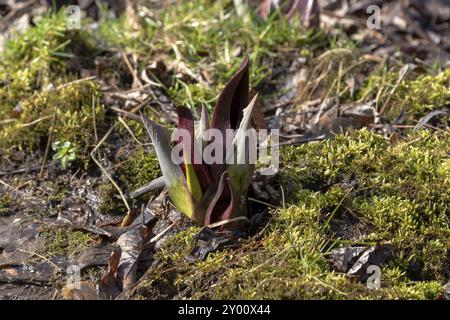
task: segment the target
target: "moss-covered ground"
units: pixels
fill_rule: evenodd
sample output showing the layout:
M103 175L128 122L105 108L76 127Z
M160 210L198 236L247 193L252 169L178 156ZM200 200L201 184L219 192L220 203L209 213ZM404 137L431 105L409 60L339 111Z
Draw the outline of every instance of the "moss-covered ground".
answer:
M301 108L303 102L335 96L343 102L364 102L375 100L384 123L393 124L402 116L404 128L385 133L375 126L336 135L329 140L281 147L279 183L275 188L282 191L282 200L278 207L269 209L270 222L255 235L245 240L237 247L215 251L203 261L191 262L187 258L199 229L194 227L168 238L155 254L154 264L133 292L136 298L244 299L436 299L450 277L450 130L429 125L420 130L413 130L419 119L432 110L449 108L450 102L450 69L417 68L399 80L399 71L403 65L368 59L361 50L361 44L348 39L344 33L331 36L324 31L301 31L299 21L289 22L276 14L264 22L253 10L239 17L233 9L232 1L191 0L140 18L138 28L131 26L126 16L100 19L96 30L89 29L90 19L83 20L84 31L67 30L64 14L47 13L33 26L9 40L0 56L0 171L9 171L35 165L39 170L0 177L21 192L46 196L42 210L52 211L65 196L75 194L74 180L78 188L89 178L95 182L89 186L91 206L102 216L114 215L123 216L128 212L117 189L93 160L90 153L102 142L94 154L125 196L160 175L158 163L143 127L135 121L123 118L121 124L111 107L127 108L122 100L111 99L111 87L123 93L133 89L133 76L119 53L124 53L139 72L145 67L157 90L175 105L188 106L197 116L202 105L211 110L221 89L240 64L243 56L250 52L251 62L250 84L267 104L281 95L277 90L289 65L302 56L311 79L300 91L295 109ZM381 289L372 290L358 280L332 269L331 250L342 246L357 245L369 246L386 243L393 245L395 255L381 267ZM63 254L72 256L93 243L93 238L83 231L69 232L58 229L45 231L42 236L50 243L40 254L46 257ZM71 142L76 157L67 168L61 166L50 146L56 142ZM0 195L0 216L14 215L23 202L15 193L4 193ZM142 110L161 123L166 120L159 116L161 100L150 94L149 107ZM155 192L127 202L133 209L138 209L153 196ZM360 86L352 91L344 85L357 74L364 76ZM162 64L163 69L146 68L153 62ZM100 140L113 125L115 129L104 141ZM101 61L112 64L100 73ZM47 170L35 182L42 166Z
M450 207L448 137L424 131L413 134L398 143L393 143L364 129L347 135L339 135L333 140L296 147L287 147L282 152L282 183L286 197L283 207L272 211L272 222L258 237L249 239L239 249L226 250L209 255L205 261L190 263L187 259L198 230L191 229L170 239L157 255L162 261L159 269L154 270L138 291L144 296L153 290L163 296L173 294L179 298L254 299L432 299L438 296L449 277L450 263L448 249L450 245L449 212ZM395 248L394 258L381 268L382 289L370 290L365 285L332 270L328 261L332 249L344 245L372 245L390 242ZM342 235L342 226L356 228L350 236ZM349 217L357 220L350 225L337 223Z

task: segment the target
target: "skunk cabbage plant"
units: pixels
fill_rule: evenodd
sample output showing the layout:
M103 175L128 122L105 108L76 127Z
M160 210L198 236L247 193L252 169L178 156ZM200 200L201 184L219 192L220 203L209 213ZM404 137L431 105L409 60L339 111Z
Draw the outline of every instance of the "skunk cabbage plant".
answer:
M294 16L299 16L303 25L314 28L318 28L320 24L320 8L317 0L263 0L260 9L260 16L265 20L267 19L271 11L275 9L281 11L286 17L290 22Z
M141 118L154 145L169 196L173 204L183 213L200 225L208 225L234 218L247 215L246 195L248 187L251 182L254 166L249 159L248 136L247 132L251 129L251 117L256 98L256 95L249 104L249 59L247 55L238 70L224 88L217 101L210 122L208 118L207 110L203 106L200 121L196 123L190 109L183 107L177 107L178 122L175 139L172 149L170 142L169 130L153 122L141 114ZM172 155L178 151L181 161L177 164Z

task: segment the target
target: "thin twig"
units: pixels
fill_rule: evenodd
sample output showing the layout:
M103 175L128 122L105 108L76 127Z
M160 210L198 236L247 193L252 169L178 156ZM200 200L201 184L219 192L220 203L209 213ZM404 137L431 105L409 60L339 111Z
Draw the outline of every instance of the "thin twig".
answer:
M53 115L48 115L50 116L45 116L28 123L18 125L21 127L26 127L31 126L42 121L46 120L53 117L51 116Z
M44 177L43 176L46 165L46 163L49 151L53 137L53 134L54 126L56 122L56 110L55 110L52 116L52 122L49 130L50 130L49 134L45 151L39 175L40 178Z
M168 226L168 227L163 230L158 234L151 239L150 239L149 243L154 243L161 239L168 231L176 225L176 223L172 223L172 224Z
M220 221L212 224L207 225L208 228L213 228L221 226L227 224L237 221L243 220L249 222L248 218L244 216L239 216L241 217L237 217Z
M100 141L90 153L91 157L103 173L113 185L119 193L119 194L127 209L128 210L127 215L128 217L131 213L131 209L122 190L107 171L95 157L95 153L97 150L106 140L109 137L116 127L118 123L115 123L108 131Z
M27 168L23 168L10 171L0 171L0 176L5 176L18 174L30 172L40 170L41 166L37 166L35 167Z
M334 216L337 211L341 206L344 201L350 194L353 191L354 187L351 187L347 192L341 199L329 216L326 221L324 225L325 226L329 226L329 224L331 220ZM320 216L321 215L317 216L320 217Z
M94 80L97 78L94 76L84 78L75 80L58 86L58 87L55 88L55 90L59 90L66 87L76 84L78 84L82 82Z
M124 226L130 221L131 217L131 209L125 196L122 190L107 171L101 164L99 160L96 160L95 153L117 127L120 124L117 121L107 132L91 152L90 155L94 162L95 162L102 172L108 179L119 193L120 196L128 211L127 212L126 216L122 222L122 226ZM147 99L139 105L132 109L130 113L132 114L137 112L143 108L147 103L151 99Z
M400 70L399 75L399 77L396 83L390 92L381 109L379 113L380 115L383 114L384 111L390 101L391 98L400 84L403 80L409 70L409 66L407 65L406 65Z
M273 256L266 260L261 263L262 264L257 265L251 269L246 271L243 275L244 276L256 270L262 266L274 260L279 256L285 253L289 250L293 248L289 247L286 247L286 248L277 253Z
M329 288L345 296L349 295L348 294L348 293L343 292L334 287L333 286L322 281L318 278L314 276L311 276L312 278L324 286Z
M96 101L95 102L96 98L93 94L92 99L92 108L93 124L95 140L96 144L98 140L97 128L96 123L96 119L95 112L96 102L98 102L98 100Z
M141 88L143 85L137 74L136 70L134 69L133 68L128 58L127 54L123 51L122 54L122 56L130 72L133 77L135 82L138 83L138 84Z
M279 209L280 207L275 205L269 204L271 203L266 202L250 197L248 197L248 200L256 203L262 204L275 209Z
M297 140L293 140L289 141L281 142L279 144L275 144L271 145L272 148L281 146L290 145L296 145L303 144L311 142L320 141L326 140L328 138L324 135L319 135L321 136L314 136L314 137Z
M318 124L320 119L324 112L324 109L328 108L331 103L335 102L334 99L329 100L329 99L331 92L335 86L338 82L339 81L335 78L332 83L326 94L326 95L323 101L320 105L320 107L315 117L315 119L313 122L313 124ZM337 101L338 107L339 105L339 101Z
M12 9L8 14L4 16L0 22L0 30L3 31L3 28L9 24L11 19L19 12L22 10L27 9L32 6L39 1L35 0L31 0L26 2L20 3L14 3L14 5Z
M20 248L16 249L18 250L25 253L31 254L35 256L40 258L49 263L59 270L62 271L63 271L63 269L47 258L35 252L31 252Z
M123 118L119 116L118 119L121 124L122 124L132 137L138 144L142 146L146 146L153 145L152 143L143 143L139 141L135 135L132 130L128 125L123 119Z
M4 181L0 179L0 184L1 184L7 188L8 188L14 192L28 198L36 200L41 201L41 200L31 195L29 195L23 192L18 190L9 184Z
M133 119L131 120L141 121L140 117L137 115L129 112L125 110L121 109L117 107L112 106L110 109L127 117L128 118Z
M13 119L8 119L2 120L0 121L0 125L8 124L10 123L17 122L17 119L15 119L11 118Z

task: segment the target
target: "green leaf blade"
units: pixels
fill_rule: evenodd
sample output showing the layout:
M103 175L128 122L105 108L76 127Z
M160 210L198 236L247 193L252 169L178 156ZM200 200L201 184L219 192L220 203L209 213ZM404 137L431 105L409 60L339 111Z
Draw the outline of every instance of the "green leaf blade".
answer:
M141 119L153 143L158 159L165 183L170 197L174 205L183 213L190 218L198 222L200 221L196 214L197 210L196 202L189 190L189 186L179 165L175 164L172 160L171 155L171 150L168 138L162 127L141 114Z

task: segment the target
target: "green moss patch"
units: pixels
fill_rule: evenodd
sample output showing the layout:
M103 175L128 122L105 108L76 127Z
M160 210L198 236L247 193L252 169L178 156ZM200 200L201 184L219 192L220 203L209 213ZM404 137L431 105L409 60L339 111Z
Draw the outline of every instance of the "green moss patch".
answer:
M0 76L2 80L0 86L0 117L9 118L13 109L19 101L45 88L52 83L61 84L74 78L70 74L71 65L74 65L76 59L78 64L82 63L95 52L92 38L89 32L80 33L75 31L67 30L66 16L64 11L58 14L48 14L38 21L36 25L28 29L22 34L16 36L6 43L4 50L1 54L0 65Z
M291 190L289 200L294 203L310 202L309 198L332 192L337 188L342 190L341 194L351 189L351 193L344 201L337 214L350 213L355 216L372 231L358 240L371 241L391 241L398 249L398 264L415 278L444 280L448 278L450 238L449 220L450 204L450 194L448 173L450 140L447 134L435 134L425 131L412 134L407 140L394 144L364 129L350 136L337 136L335 140L286 149L282 163L288 164L286 168L287 178L301 186ZM315 194L311 194L311 189L322 189ZM327 202L320 206L326 209ZM298 162L300 166L290 166ZM327 214L327 210L322 210L322 214Z
M39 254L46 257L50 257L62 255L65 255L69 257L72 257L80 253L84 249L91 246L94 242L95 238L91 234L80 231L74 231L68 230L61 228L56 228L54 229L46 229L42 231L40 235L47 240L47 244Z
M156 155L154 152L149 152L143 148L140 147L135 150L115 167L114 179L122 189L123 192L127 193L132 192L141 187L147 184L152 180L162 175L161 173ZM111 183L107 183L100 186L100 199L101 201L98 209L101 213L114 214L120 214L127 211L123 203L118 192ZM142 196L137 200L147 200L155 193L149 193Z
M435 75L423 75L414 80L406 81L400 84L393 97L391 105L395 109L402 110L403 108L412 119L417 119L423 116L429 112L436 109L442 109L450 104L450 68Z
M12 201L12 195L7 193L1 196L0 197L0 217L3 216L7 216L11 214L12 214L12 210L10 208L10 204Z
M51 128L53 131L52 142L60 141L64 143L68 141L74 146L77 159L85 163L89 157L89 153L96 142L97 130L102 129L105 113L105 108L100 102L101 93L98 85L92 81L82 81L64 87L38 93L24 100L21 105L22 110L17 121L3 125L0 129L0 148L5 149L15 146L28 151L45 148ZM53 117L55 120L52 128Z
M396 144L392 144L384 138L364 129L347 135L340 135L332 140L295 147L288 147L282 150L282 183L285 189L285 208L272 211L273 220L260 236L246 241L236 249L227 249L210 254L205 261L189 262L186 258L193 246L197 228L192 228L167 240L156 256L156 266L136 292L143 297L209 298L224 299L324 299L434 299L442 290L444 284L448 281L450 236L449 225L450 191L448 187L448 151L450 142L446 136L426 131L419 132ZM377 290L369 290L365 284L332 270L330 260L330 253L333 248L355 244L370 245L391 242L395 249L394 257L381 267L382 287ZM347 236L338 234L339 229L353 226L346 222L346 216L351 216L357 221L354 232ZM339 221L345 221L337 231L333 226Z
M384 118L393 121L403 112L405 113L405 123L410 124L414 124L423 116L433 110L446 108L450 103L450 69L445 70L435 74L411 75L407 75L396 87L399 76L397 72L388 72L384 68L380 74L375 74L367 78L364 85L359 94L364 99L373 98L377 98L380 108L387 102L383 115ZM393 89L395 89L394 93L391 95Z

